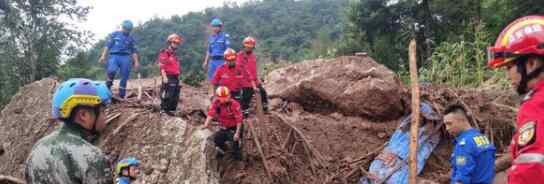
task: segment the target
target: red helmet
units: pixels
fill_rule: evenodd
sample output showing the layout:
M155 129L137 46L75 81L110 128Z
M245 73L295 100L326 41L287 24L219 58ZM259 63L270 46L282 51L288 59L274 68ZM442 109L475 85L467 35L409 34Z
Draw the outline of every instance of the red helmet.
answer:
M230 48L228 48L224 53L224 59L227 61L235 61L237 56L237 54L235 50Z
M498 37L494 46L489 48L488 49L488 67L493 69L501 67L513 61L520 56L532 54L544 56L544 16L527 16L518 19L513 22L504 29Z
M243 41L243 43L244 47L249 48L254 48L256 44L256 39L252 37L246 37Z
M180 44L183 40L183 38L177 34L173 33L174 34L169 35L167 39L168 42L173 43Z
M228 88L224 86L219 86L216 90L216 96L219 98L226 98L230 97L230 93Z

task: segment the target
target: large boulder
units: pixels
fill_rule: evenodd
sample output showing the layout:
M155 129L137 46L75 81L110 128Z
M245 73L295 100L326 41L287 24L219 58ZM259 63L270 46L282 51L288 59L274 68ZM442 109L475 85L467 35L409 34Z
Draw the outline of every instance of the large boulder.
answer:
M345 115L369 117L367 118L386 120L395 119L404 113L404 108L401 97L404 89L398 77L393 72L369 57L346 56L327 60L321 59L303 62L278 69L270 73L267 79L269 83L267 85L270 98L278 97L285 100L297 102L303 106L305 110L313 112L321 112L330 113L338 111Z

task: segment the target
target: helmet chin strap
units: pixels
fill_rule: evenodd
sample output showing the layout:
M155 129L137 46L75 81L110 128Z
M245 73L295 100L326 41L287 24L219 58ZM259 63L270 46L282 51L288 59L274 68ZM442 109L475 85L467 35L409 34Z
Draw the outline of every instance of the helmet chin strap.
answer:
M529 73L527 73L527 69L526 65L528 61L529 57L530 56L523 56L516 61L517 68L517 72L521 75L521 79L517 88L517 92L521 95L525 94L529 92L528 86L528 82L533 79L539 76L544 70L544 66L541 66L534 70Z
M93 135L97 135L99 134L97 130L96 129L96 125L98 120L99 114L100 116L100 111L99 107L95 107L97 108L94 108L95 114L95 118L92 129L88 131Z

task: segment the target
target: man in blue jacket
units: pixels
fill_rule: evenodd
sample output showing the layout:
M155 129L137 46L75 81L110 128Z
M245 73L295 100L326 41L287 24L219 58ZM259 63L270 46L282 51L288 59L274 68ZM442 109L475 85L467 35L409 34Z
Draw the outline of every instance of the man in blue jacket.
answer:
M452 135L456 136L455 141L455 146L450 160L452 168L451 181L452 184L491 184L493 181L495 173L495 148L488 138L472 127L465 108L459 105L452 105L447 108L445 112L444 121L447 131Z
M121 25L122 29L120 31L116 31L110 34L106 42L106 45L99 60L99 63L104 64L108 57L108 61L106 66L107 72L107 80L106 84L110 90L116 75L118 69L120 70L121 78L119 88L119 97L125 98L126 92L127 81L128 81L131 68L131 65L134 65L134 69L137 70L139 69L139 61L138 52L135 46L136 42L134 38L131 34L133 27L133 23L129 20L124 20Z
M224 26L223 22L219 18L215 18L209 23L213 33L208 38L208 47L205 59L202 66L204 70L207 70L207 77L208 81L212 80L215 74L216 69L224 64L224 53L226 49L230 47L229 35L222 31ZM214 94L213 84L210 83L209 88L210 99Z

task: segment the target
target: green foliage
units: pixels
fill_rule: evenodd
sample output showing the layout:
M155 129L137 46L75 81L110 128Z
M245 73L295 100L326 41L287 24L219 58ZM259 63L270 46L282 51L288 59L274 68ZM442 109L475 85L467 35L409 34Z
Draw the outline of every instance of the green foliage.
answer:
M165 39L170 33L177 33L182 35L185 41L178 51L178 56L182 60L181 64L183 79L195 85L205 78L201 66L205 56L207 39L209 32L207 24L214 17L220 17L225 23L225 32L231 36L232 47L236 50L240 50L242 40L247 36L256 37L258 42L256 53L260 63L288 60L296 61L316 57L330 57L336 54L334 41L340 38L343 29L344 21L340 13L348 4L348 0L268 0L264 1L251 1L241 5L233 3L228 3L219 8L209 8L202 12L194 12L181 16L176 15L168 19L155 18L135 27L134 34L138 42L138 46L143 67L141 71L145 78L158 73L158 69L149 66L154 65L159 51L166 46ZM92 49L88 51L89 61L96 62L104 45L103 39L95 45ZM103 73L95 73L95 76L103 76Z
M8 0L0 2L0 8L4 14L0 19L0 107L7 103L9 99L18 89L21 86L48 76L54 75L57 71L61 54L71 55L75 45L86 43L88 36L87 32L80 30L68 21L78 21L85 18L89 11L89 7L81 6L76 0L37 1L31 0Z
M444 42L436 48L431 58L432 63L420 69L420 76L422 80L429 81L436 84L443 84L458 87L481 87L489 80L503 79L499 81L495 81L500 88L504 88L509 87L506 76L500 71L489 70L486 66L486 54L487 44L490 43L492 39L488 33L480 28L483 26L478 26L478 30L474 33L475 41L473 42L468 42L463 40L456 42Z
M418 63L423 79L442 84L461 86L479 87L491 80L498 82L500 87L507 86L503 73L491 71L485 68L486 58L486 47L494 43L496 37L505 26L516 18L531 14L544 14L544 7L537 6L538 2L534 0L525 1L521 0L483 0L479 1L467 0L452 1L448 0L357 0L345 12L348 19L341 41L338 45L338 54L349 54L359 51L366 51L379 62L396 71L404 82L409 80L407 69L408 61L407 48L409 40L416 39L418 46Z
M206 75L203 73L199 71L191 71L190 73L184 74L182 75L182 79L183 83L193 86L198 87L200 87L201 82L205 80L206 79Z

